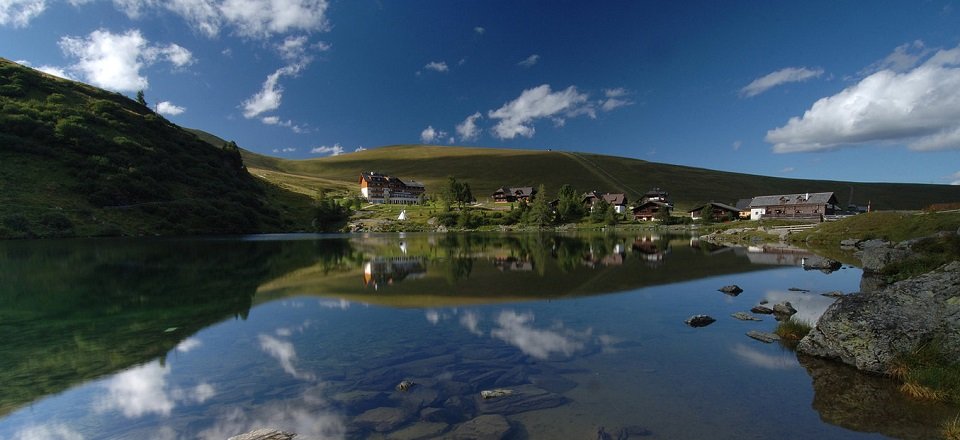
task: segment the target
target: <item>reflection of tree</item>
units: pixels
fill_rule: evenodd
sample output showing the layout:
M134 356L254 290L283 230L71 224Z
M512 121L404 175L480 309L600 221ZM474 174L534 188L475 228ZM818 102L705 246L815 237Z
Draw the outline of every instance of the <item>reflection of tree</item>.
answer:
M469 278L473 268L473 258L465 257L454 257L449 261L448 280L451 284L457 280Z
M0 242L0 318L0 338L3 342L5 356L0 356L0 414L4 414L41 396L61 391L72 385L157 359L162 363L165 354L187 337L204 327L231 317L247 318L258 286L263 282L317 262L333 267L353 254L345 240L290 241L190 240L97 240L66 242Z

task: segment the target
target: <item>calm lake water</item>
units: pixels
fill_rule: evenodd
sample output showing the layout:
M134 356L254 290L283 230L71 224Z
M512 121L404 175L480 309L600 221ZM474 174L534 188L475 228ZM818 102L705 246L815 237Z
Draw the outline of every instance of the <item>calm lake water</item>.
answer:
M230 239L91 240L0 242L0 439L224 439L256 428L271 427L299 433L299 438L453 438L482 420L489 429L505 419L513 439L597 439L601 429L613 439L813 439L936 438L939 425L957 409L906 400L892 383L822 360L802 358L778 343L766 344L744 336L750 330L773 331L777 321L765 314L758 323L730 317L762 302L791 301L801 319L813 322L833 300L820 293L858 291L861 271L850 266L829 274L801 268L802 253L775 254L706 246L688 238L637 233L592 235L404 234L357 236L259 236ZM718 321L700 329L683 323L694 314L708 314ZM506 397L482 400L480 390L510 389ZM745 289L739 296L727 296L716 289L734 283ZM406 392L394 389L404 379L415 383Z

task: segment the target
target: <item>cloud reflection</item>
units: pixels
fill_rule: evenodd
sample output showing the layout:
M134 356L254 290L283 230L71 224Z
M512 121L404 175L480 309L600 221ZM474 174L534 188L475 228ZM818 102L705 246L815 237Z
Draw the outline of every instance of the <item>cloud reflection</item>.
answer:
M835 298L826 297L815 293L799 293L795 292L771 290L766 292L765 298L772 304L780 303L788 300L798 312L792 318L812 324L815 324L826 310L835 300Z
M29 426L19 431L14 435L13 440L84 440L84 436L63 424L56 423L47 425Z
M483 332L479 328L480 317L476 313L469 311L464 312L459 321L462 326L475 335L482 336Z
M269 427L297 433L297 440L338 440L346 437L346 425L344 417L333 411L324 398L323 385L318 385L309 389L299 398L283 401L273 401L260 405L240 407L232 407L219 416L213 426L200 432L198 438L206 440L221 440L260 428Z
M505 310L500 313L496 320L499 327L492 330L491 335L517 347L526 354L544 360L554 353L570 356L575 352L584 348L585 344L582 340L576 340L585 335L563 334L558 330L535 329L532 325L535 316L531 313L520 314L510 310Z
M784 353L777 355L766 354L754 348L749 347L743 344L736 344L731 351L749 364L763 368L778 370L795 368L800 366L795 357L792 353Z
M183 353L186 353L202 345L202 341L196 338L188 337L181 342L176 346L176 350Z
M149 414L168 415L178 403L202 403L215 395L215 390L210 384L202 383L191 389L169 388L167 382L167 378L171 370L169 365L163 366L157 360L148 364L130 369L116 375L106 382L107 394L94 403L95 410L99 412L118 410L127 418L134 418Z
M292 343L288 341L284 341L269 335L261 334L258 337L260 344L260 348L269 355L279 361L284 371L299 379L306 380L314 380L317 378L311 373L298 371L294 365L297 359L297 355L294 347Z

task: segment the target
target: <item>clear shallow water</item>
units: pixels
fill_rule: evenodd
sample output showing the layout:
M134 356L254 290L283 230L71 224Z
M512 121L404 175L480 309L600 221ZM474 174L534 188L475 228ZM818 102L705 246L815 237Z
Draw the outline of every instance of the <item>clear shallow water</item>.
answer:
M765 315L762 322L741 322L729 316L761 302L791 301L801 318L812 322L832 301L819 293L858 290L860 270L848 268L829 274L799 268L800 254L763 254L701 246L687 238L627 235L421 235L348 237L277 236L236 239L47 241L0 243L0 439L198 438L222 439L264 426L296 432L303 438L429 438L455 435L465 422L485 414L502 414L512 427L507 438L597 439L600 426L614 437L625 428L633 438L691 439L714 438L932 438L951 409L904 400L890 383L826 362L801 358L778 344L765 344L745 337L748 330L772 331L777 322ZM689 328L682 321L699 312L714 316L718 322L704 328ZM507 388L515 394L499 399L481 400L480 390ZM735 298L716 291L725 284L739 284L745 291ZM393 389L403 379L416 383L407 393Z

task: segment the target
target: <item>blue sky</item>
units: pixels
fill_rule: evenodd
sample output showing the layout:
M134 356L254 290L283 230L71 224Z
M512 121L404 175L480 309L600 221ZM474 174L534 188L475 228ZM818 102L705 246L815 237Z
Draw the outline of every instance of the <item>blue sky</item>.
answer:
M795 178L960 184L960 9L950 1L621 1L617 2L406 0L0 0L0 56L46 71L132 96L142 88L149 103L176 124L206 130L257 152L288 158L312 158L401 143L583 151L737 172Z

